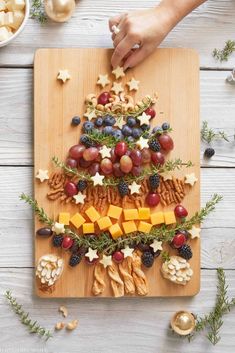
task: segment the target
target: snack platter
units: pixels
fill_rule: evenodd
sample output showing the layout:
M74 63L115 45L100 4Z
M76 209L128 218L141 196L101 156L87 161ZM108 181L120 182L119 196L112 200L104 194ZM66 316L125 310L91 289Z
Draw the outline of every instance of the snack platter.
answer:
M37 295L41 297L54 297L191 296L196 294L200 287L200 224L190 222L200 207L199 110L199 65L197 53L189 49L158 49L143 63L125 73L118 67L115 71L110 68L111 49L41 49L36 52L34 70L34 144L35 170L34 174L35 196L38 207L43 208L44 213L40 220L35 215L35 282Z

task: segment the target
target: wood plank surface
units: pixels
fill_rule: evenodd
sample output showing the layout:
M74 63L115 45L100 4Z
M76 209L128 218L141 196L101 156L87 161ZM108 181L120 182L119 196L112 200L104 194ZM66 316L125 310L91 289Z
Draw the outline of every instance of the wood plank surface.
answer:
M70 116L78 114L82 116L84 109L84 100L88 93L98 94L102 91L96 84L98 74L108 72L111 78L110 65L111 50L103 49L57 49L51 50L43 49L36 52L34 71L34 107L35 111L34 132L34 146L35 174L40 169L47 169L52 172L51 157L56 156L61 160L65 160L67 152L72 145L76 144L79 138L79 129L74 129L70 123ZM172 135L175 147L167 158L180 158L185 161L191 160L194 164L193 170L199 180L185 197L184 204L191 216L197 211L200 205L200 199L199 192L200 188L199 131L199 69L198 56L194 51L185 49L159 49L146 60L144 64L140 64L134 69L128 71L122 82L124 86L133 76L141 82L138 92L133 96L137 102L147 94L151 96L158 91L159 98L155 106L157 111L158 118L154 118L162 123L166 116L173 129ZM161 296L194 295L199 291L200 273L200 240L195 240L191 242L194 255L190 263L194 273L190 282L185 286L176 286L162 278L160 271L161 261L156 261L153 267L145 271L149 288L148 296ZM37 284L37 295L43 297L81 297L92 296L93 274L94 266L87 266L83 261L78 267L71 268L65 264L63 274L52 293L40 290ZM72 215L76 213L77 207L70 203L66 205L48 200L46 196L48 189L47 183L42 184L36 179L35 184L35 197L40 205L44 208L51 218L57 220L59 212L68 212ZM55 253L62 257L67 265L69 254L61 250L56 251L50 242L46 242L38 237L35 241L35 257L36 263L42 255L49 253ZM71 79L63 86L56 78L59 70L65 68L71 73ZM106 286L102 294L105 298L113 295L107 274L105 280ZM35 216L35 231L41 226ZM174 174L178 176L185 175L185 171L181 171ZM163 208L166 210L172 210L172 206ZM102 213L106 216L107 207ZM163 111L163 116L158 113ZM81 281L76 281L77 277ZM161 209L158 205L157 210Z

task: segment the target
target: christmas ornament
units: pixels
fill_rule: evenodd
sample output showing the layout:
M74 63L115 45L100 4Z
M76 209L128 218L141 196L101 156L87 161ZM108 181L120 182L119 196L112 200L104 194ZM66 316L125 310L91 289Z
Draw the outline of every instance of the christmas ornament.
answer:
M45 0L45 11L48 17L54 21L57 22L64 22L68 20L72 15L75 9L75 1L73 0Z
M195 327L195 318L193 314L189 312L185 311L179 311L174 314L171 320L171 328L178 334L182 336L184 336L188 335L193 332L193 331Z

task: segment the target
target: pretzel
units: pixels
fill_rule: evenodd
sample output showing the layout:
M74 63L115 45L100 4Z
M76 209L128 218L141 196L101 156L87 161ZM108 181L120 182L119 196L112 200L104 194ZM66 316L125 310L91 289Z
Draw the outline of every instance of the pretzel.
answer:
M104 275L105 277L105 269L103 265L99 263L97 264L96 265L94 271L94 280L93 284L92 289L93 294L97 296L98 295L102 294L105 288Z
M111 286L115 297L119 297L124 296L124 283L120 277L117 265L113 263L112 265L108 266L108 274L111 279Z
M133 278L131 274L132 272L132 258L130 257L126 257L119 265L119 270L123 278L124 282L125 293L128 294L134 294L135 292L135 286Z
M138 295L144 296L148 294L148 290L146 277L144 273L141 268L141 259L140 255L136 252L133 253L132 268L132 275L136 288Z

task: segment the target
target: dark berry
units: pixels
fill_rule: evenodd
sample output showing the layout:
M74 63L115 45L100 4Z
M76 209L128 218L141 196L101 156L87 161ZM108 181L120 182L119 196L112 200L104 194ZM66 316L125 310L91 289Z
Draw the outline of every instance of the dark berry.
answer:
M94 123L90 121L86 121L83 125L82 130L83 128L83 132L87 133L92 131L94 127Z
M82 258L80 255L76 254L72 254L69 261L69 265L72 267L76 266L77 265L81 262Z
M78 181L77 186L78 191L84 191L87 187L88 184L86 180L81 179L81 180Z
M114 117L110 116L111 115L106 115L103 120L104 127L105 126L113 126L115 124L115 120Z
M38 236L43 236L47 237L53 235L53 232L51 228L47 227L43 227L43 228L38 229L36 233Z
M54 235L52 239L53 246L58 247L60 247L62 245L63 239L63 235L61 234L57 235Z
M189 245L185 244L186 245L181 246L178 250L180 256L187 260L191 259L193 255L192 252L191 247Z
M84 145L86 145L84 146L88 148L94 146L95 146L94 140L93 142L89 137L85 135L81 135L80 139L80 143Z
M78 249L77 254L80 255L82 257L83 256L87 253L88 249L86 246L82 246Z
M150 125L146 124L142 124L144 125L141 125L141 129L144 131L149 131L150 129Z
M170 124L166 122L165 121L162 125L162 130L166 131L167 130L170 128Z
M132 134L132 130L128 125L124 125L122 128L122 134L127 137L127 136L131 136Z
M121 131L122 130L113 130L112 135L114 138L118 140L122 140L124 136L123 135Z
M151 251L151 249L149 245L142 242L141 241L138 245L138 249L142 252Z
M131 116L127 118L127 125L130 127L134 127L136 124L137 123L135 118Z
M157 152L159 152L161 149L161 147L158 141L154 139L151 139L149 142L149 147L152 151Z
M141 257L142 263L145 267L149 268L152 267L152 266L154 262L154 257L151 251L145 251L142 255Z
M157 250L155 253L152 248L152 252L155 259L156 258L161 254L161 250Z
M103 133L107 135L112 135L113 131L113 130L112 126L105 126L103 129Z
M158 126L157 126L153 128L152 133L155 134L161 134L162 132L162 127Z
M125 182L124 181L120 181L118 185L118 190L121 196L122 197L123 197L128 194L129 190L128 188L128 184Z
M128 142L132 143L136 140L131 136L128 136L127 139Z
M205 153L204 151L204 155L206 158L210 158L215 154L215 150L212 148L206 148Z
M103 121L102 117L99 117L95 120L95 124L97 127L101 127L103 125Z
M81 120L79 116L76 116L72 118L71 125L76 126L78 126L81 122Z
M158 174L154 174L150 176L149 179L149 185L151 190L153 191L157 189L160 183L160 178Z
M132 136L136 139L138 139L142 134L142 130L139 128L133 128L132 131Z

